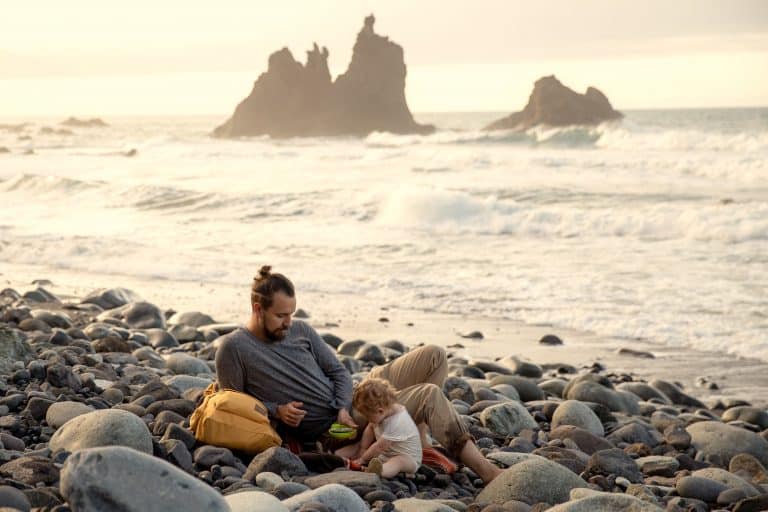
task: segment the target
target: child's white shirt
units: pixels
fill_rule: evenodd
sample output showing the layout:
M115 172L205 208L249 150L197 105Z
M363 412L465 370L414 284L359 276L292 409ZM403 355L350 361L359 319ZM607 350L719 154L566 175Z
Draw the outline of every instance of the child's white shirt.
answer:
M415 423L403 405L397 405L399 410L390 416L384 419L377 425L374 424L374 433L377 440L384 439L391 441L391 447L383 454L387 459L399 454L404 454L409 456L416 462L417 466L421 464L422 460L422 449L420 437L418 429Z

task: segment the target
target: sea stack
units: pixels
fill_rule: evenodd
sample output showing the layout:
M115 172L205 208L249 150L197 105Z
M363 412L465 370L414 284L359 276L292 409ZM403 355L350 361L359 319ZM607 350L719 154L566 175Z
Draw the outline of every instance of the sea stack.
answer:
M406 69L402 47L374 31L375 18L371 15L365 18L363 29L358 34L350 64L345 72L332 81L328 66L329 51L316 45L307 54L306 64L298 63L286 47L269 56L268 70L260 75L249 96L240 102L231 118L213 131L213 136L230 137L268 135L276 138L343 135L364 136L375 131L384 131L401 134L430 133L435 129L430 125L422 125L415 122L405 100L405 85Z
M525 130L537 125L554 126L585 125L595 125L603 122L622 118L623 114L613 109L607 97L600 90L589 86L585 94L580 94L564 86L554 75L543 77L536 81L528 102L522 111L513 113L488 125L485 130L511 129L518 130Z

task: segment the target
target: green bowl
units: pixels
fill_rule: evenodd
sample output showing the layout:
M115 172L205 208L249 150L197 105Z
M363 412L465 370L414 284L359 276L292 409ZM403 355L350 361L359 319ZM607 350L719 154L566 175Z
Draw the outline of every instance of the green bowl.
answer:
M333 423L331 427L329 428L328 433L330 436L336 439L342 439L342 440L354 438L357 434L357 429L340 423Z

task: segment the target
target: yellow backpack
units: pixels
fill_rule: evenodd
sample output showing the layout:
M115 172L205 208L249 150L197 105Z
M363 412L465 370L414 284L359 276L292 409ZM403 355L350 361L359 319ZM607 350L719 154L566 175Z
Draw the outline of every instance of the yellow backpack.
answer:
M283 442L270 423L267 410L263 403L250 395L232 390L217 390L217 383L211 383L205 390L202 401L190 417L190 427L196 439L204 443L238 450L251 454L257 454L271 447L280 446Z

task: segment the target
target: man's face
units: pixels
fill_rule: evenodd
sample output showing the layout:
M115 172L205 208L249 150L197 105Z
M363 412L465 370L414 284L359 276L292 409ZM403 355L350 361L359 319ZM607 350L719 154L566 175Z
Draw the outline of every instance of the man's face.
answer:
M261 322L264 328L265 335L268 341L276 342L284 339L291 324L291 320L296 308L296 301L295 297L290 297L283 292L276 292L273 297L273 303L270 308L264 310L259 307L259 311Z

